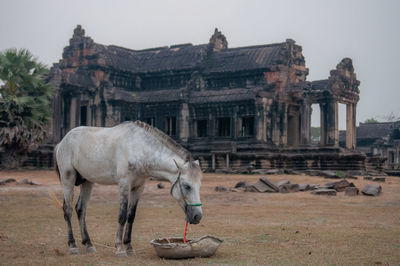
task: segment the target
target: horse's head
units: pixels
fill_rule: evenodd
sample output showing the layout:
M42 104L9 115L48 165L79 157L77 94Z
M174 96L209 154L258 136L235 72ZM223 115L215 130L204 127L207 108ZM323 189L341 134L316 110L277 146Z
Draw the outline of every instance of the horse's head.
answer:
M171 191L171 195L178 201L185 213L187 221L192 224L198 224L202 217L202 210L200 198L200 192L202 173L198 161L189 160L185 163L182 166L175 162L178 168L179 172L176 181L172 184Z

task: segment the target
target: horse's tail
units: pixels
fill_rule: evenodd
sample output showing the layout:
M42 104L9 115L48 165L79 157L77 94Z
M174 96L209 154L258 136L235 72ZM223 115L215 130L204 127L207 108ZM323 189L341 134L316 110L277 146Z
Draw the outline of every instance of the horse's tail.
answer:
M61 203L57 198L53 190L48 189L48 193L51 198L52 198L53 202L57 208L62 209L63 209L63 205ZM53 155L53 159L55 164L55 170L60 181L61 183L60 176L60 171L58 165L56 156L58 145L59 144L57 144L54 149Z
M63 205L58 199L54 192L54 191L49 188L48 191L48 193L50 197L53 201L54 205L58 208L62 210L63 209Z

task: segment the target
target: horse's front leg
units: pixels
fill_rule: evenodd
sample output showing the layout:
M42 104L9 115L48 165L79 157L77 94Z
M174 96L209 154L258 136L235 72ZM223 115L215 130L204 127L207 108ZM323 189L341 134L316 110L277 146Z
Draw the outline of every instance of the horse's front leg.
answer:
M115 241L115 246L117 250L116 252L117 256L126 256L126 251L123 249L122 240L124 226L126 222L127 218L127 214L128 198L130 189L130 185L126 183L122 182L120 182L119 186L120 200L120 204L118 221L119 223Z
M124 244L126 245L126 249L127 255L135 255L135 252L131 244L131 240L132 226L135 218L137 206L140 197L144 189L144 185L141 186L132 188L130 194L129 205L128 210L127 223L125 232L124 237Z

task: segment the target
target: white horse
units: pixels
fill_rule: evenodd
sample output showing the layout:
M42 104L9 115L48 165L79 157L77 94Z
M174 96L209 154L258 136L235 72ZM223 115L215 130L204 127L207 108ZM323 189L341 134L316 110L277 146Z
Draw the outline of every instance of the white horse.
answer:
M79 254L74 238L71 225L73 193L74 186L80 186L80 195L75 207L79 221L82 238L82 244L86 245L88 253L97 252L91 242L86 228L85 217L86 207L91 195L94 183L105 184L118 184L120 197L119 224L115 240L116 252L118 256L135 255L131 242L131 234L138 201L144 189L145 180L149 177L165 178L172 183L171 194L179 203L186 215L186 220L193 224L198 224L202 217L202 210L200 200L200 190L202 173L198 161L193 161L190 153L161 131L137 120L136 122L127 122L111 128L85 127L78 127L71 130L55 148L56 164L56 169L59 175L63 190L64 197L63 210L68 229L68 242L70 254ZM122 240L124 228L127 220L124 237ZM126 245L125 251L122 244Z

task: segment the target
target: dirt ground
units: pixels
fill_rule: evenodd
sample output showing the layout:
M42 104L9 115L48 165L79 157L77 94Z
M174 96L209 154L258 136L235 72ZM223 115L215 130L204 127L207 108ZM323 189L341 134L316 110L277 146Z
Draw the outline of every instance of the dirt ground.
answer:
M204 217L200 224L189 226L189 239L209 234L224 240L214 257L183 260L164 260L157 257L152 247L149 243L151 239L162 237L182 236L184 229L184 215L177 203L169 194L170 183L165 183L165 189L157 189L157 181L149 181L139 204L133 231L133 241L137 256L117 259L113 245L117 224L118 200L117 187L96 185L87 213L88 231L97 249L97 254L86 254L83 246L79 243L80 255L68 255L66 226L62 212L48 194L51 190L62 201L60 184L53 171L0 171L0 179L15 178L18 182L26 178L41 185L37 186L10 184L0 187L0 265L127 265L131 264L158 265L238 264L245 265L400 265L400 177L388 177L385 183L381 183L384 192L378 197L357 196L348 198L343 191L336 196L318 196L305 192L287 194L271 193L231 192L217 192L213 189L218 185L232 187L239 181L244 180L254 184L261 175L241 175L205 174L201 191ZM274 182L287 179L294 183L323 184L333 180L302 175L274 175L267 178ZM75 213L73 219L74 232L78 242L81 238ZM360 179L351 181L360 188L371 181ZM78 196L78 189L75 190L75 201Z

